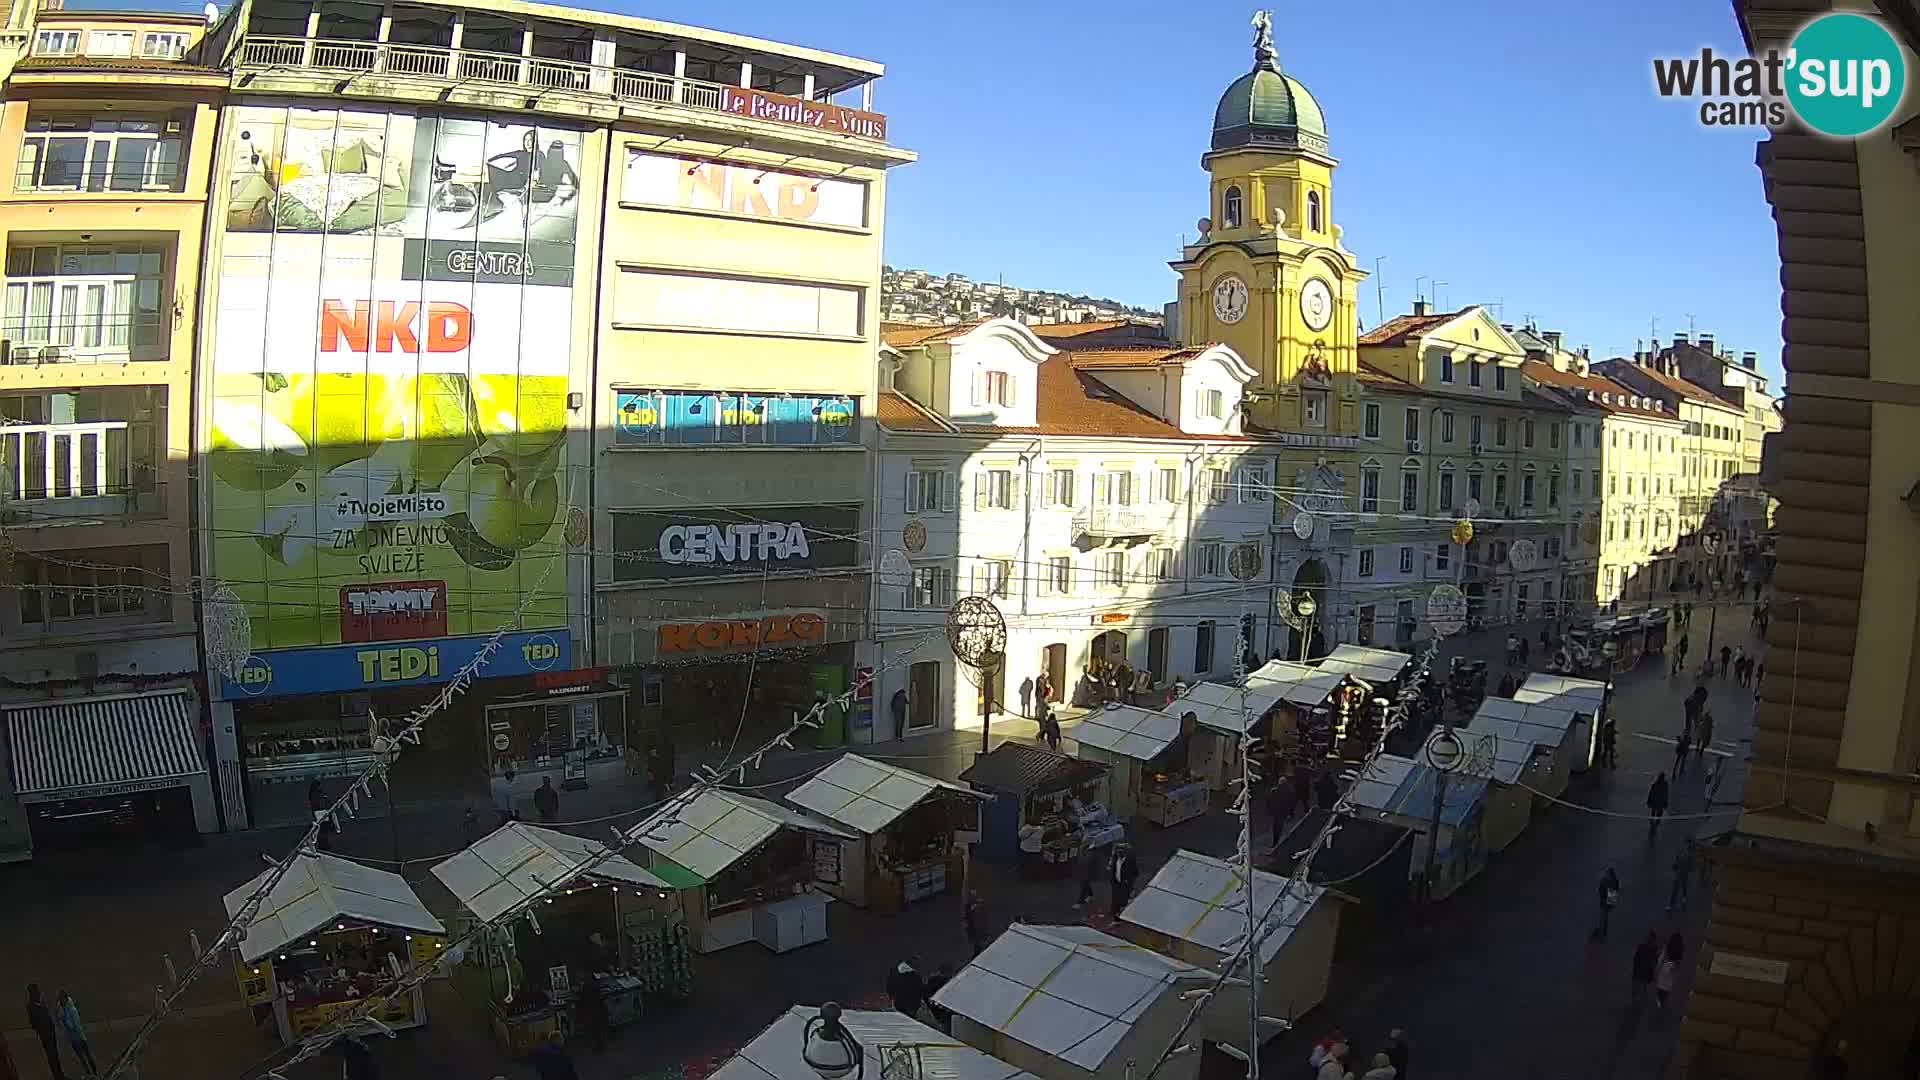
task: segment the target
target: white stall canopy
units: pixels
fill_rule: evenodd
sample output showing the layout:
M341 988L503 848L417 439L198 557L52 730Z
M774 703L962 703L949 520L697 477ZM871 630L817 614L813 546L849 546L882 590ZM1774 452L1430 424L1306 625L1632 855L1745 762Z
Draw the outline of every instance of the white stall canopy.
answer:
M1504 738L1527 739L1534 745L1557 748L1565 742L1575 722L1575 712L1556 704L1524 702L1489 696L1482 703L1467 726L1469 730L1493 732Z
M853 754L846 754L787 796L788 801L823 818L869 835L877 834L928 797L942 790L984 802L985 796L969 787L944 781Z
M1536 673L1529 676L1514 696L1513 701L1531 704L1546 704L1584 714L1599 715L1606 701L1607 687L1603 682L1545 673Z
M1129 923L1226 954L1238 948L1247 931L1246 880L1241 869L1225 861L1182 849L1176 852L1137 897L1125 908L1122 918ZM1270 931L1260 944L1261 965L1271 962L1326 891L1322 886L1300 883L1271 873L1255 871L1253 913Z
M1091 1072L1097 1072L1147 1011L1166 995L1179 992L1190 984L1211 981L1211 973L1085 926L1037 926L1015 923L935 994L935 1004L1045 1054Z
M243 928L239 948L243 960L250 963L341 920L443 935L445 926L430 913L401 875L371 868L330 854L318 853L300 855ZM267 870L225 896L224 903L230 917L237 916L248 898L272 873Z
M1462 757L1458 771L1464 774L1491 779L1506 785L1517 784L1536 754L1536 747L1509 730L1492 731L1461 728L1453 732L1462 749ZM1426 741L1429 748L1442 732L1437 728Z
M921 1080L1038 1080L1032 1075L969 1046L947 1034L889 1009L882 1011L845 1010L839 1021L861 1046L866 1060L865 1076L875 1080L883 1075L891 1076L894 1063L885 1056L890 1047L911 1047ZM801 1054L806 1025L819 1014L816 1007L794 1006L709 1076L711 1080L819 1080L819 1073L806 1063Z
M1247 727L1255 724L1282 699L1282 691L1271 684L1250 685L1244 689L1217 683L1198 683L1188 688L1187 692L1168 706L1165 711L1178 718L1192 711L1199 726L1237 736L1244 733Z
M1340 644L1318 663L1318 670L1354 676L1370 684L1389 682L1399 677L1412 662L1410 655L1394 651L1350 644Z
M1416 765L1412 759L1391 754L1382 754L1375 757L1356 778L1351 789L1351 801L1356 807L1386 813L1403 813L1406 809L1397 805L1396 796Z
M605 844L522 822L511 822L433 867L432 872L462 905L484 921L492 921L505 912L552 887L563 886L582 875L595 880L662 890L673 888L667 882L618 853L604 860L584 875L576 869L607 852Z
M1278 693L1281 700L1297 706L1310 707L1321 705L1346 678L1342 672L1326 671L1289 661L1275 660L1269 662L1249 675L1246 683L1251 687Z
M1074 733L1075 740L1084 747L1090 747L1142 762L1150 761L1169 748L1182 732L1179 716L1131 706L1120 706L1090 712L1080 719Z
M853 840L854 835L831 824L762 799L715 789L706 789L689 804L676 800L655 814L639 832L639 842L648 849L709 882L785 828Z

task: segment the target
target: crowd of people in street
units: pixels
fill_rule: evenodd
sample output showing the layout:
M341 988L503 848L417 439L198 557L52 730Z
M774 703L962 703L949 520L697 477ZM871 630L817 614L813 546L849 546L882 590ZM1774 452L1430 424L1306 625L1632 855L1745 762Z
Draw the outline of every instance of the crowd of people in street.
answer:
M60 989L50 1003L38 983L27 983L25 1016L42 1050L51 1080L68 1080L61 1049L63 1045L80 1069L76 1076L91 1078L99 1074L99 1069L76 1002L68 990ZM19 1070L4 1036L0 1033L0 1080L18 1080Z

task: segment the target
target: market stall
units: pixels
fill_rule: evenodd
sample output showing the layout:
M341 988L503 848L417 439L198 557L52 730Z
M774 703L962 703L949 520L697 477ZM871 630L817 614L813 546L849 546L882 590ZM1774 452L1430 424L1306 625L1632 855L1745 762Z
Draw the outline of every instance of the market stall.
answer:
M884 912L899 912L913 901L957 887L963 875L966 842L979 838L982 795L971 789L853 754L845 754L786 797L792 804L854 832L853 840L818 835L812 838L815 881L822 889L850 903Z
M1546 759L1546 767L1527 782L1540 794L1557 799L1566 791L1574 753L1574 712L1557 703L1531 702L1492 697L1484 701L1465 727L1469 730L1493 734L1516 745L1538 747Z
M1248 884L1240 866L1184 849L1175 852L1123 912L1116 931L1134 943L1206 970L1216 970L1246 936ZM1339 927L1341 903L1323 887L1256 870L1251 891L1254 916L1273 928L1258 945L1262 978L1259 1012L1267 1016L1295 1019L1320 1004L1326 995ZM1249 1013L1245 987L1225 986L1210 1003L1200 1025L1204 1035L1236 1046L1244 1043ZM1279 1034L1278 1025L1265 1035Z
M301 854L242 928L236 948L236 970L245 999L259 1017L270 1012L283 1042L301 1038L365 1003L368 996L444 946L445 926L428 911L401 875L371 868L328 853ZM384 1002L372 1015L389 1028L411 1028L427 1022L424 992L418 988ZM228 917L235 917L273 871L265 871L223 898Z
M1487 853L1483 829L1484 812L1489 786L1489 780L1458 771L1449 775L1441 802L1437 837L1433 837L1437 772L1431 767L1408 758L1384 754L1375 758L1354 784L1352 799L1358 817L1396 825L1414 833L1409 860L1409 880L1418 880L1426 871L1429 844L1435 844L1435 878L1428 891L1429 900L1443 899L1484 869Z
M875 1011L845 1009L840 1012L836 1023L856 1043L865 1062L860 1068L869 1080L878 1080L883 1076L905 1080L1040 1080L1034 1076L965 1044L945 1033L891 1009ZM820 1008L795 1005L708 1076L708 1080L820 1080L821 1072L802 1056L810 1029L818 1035ZM903 1056L913 1064L911 1069L901 1070Z
M640 1018L647 995L677 1000L692 994L687 928L680 910L680 895L666 881L620 854L603 860L586 873L576 869L607 852L602 844L551 829L514 821L433 867L432 872L477 921L487 923L557 885L562 888L533 910L538 925L519 919L492 929L460 970L462 980L490 1007L495 1035L511 1054L527 1053L548 1039L584 1026L577 1011L589 993L603 1002L610 1027L621 1027Z
M1080 758L1109 765L1108 801L1114 813L1124 819L1136 815L1166 827L1204 814L1209 797L1206 779L1196 777L1189 769L1190 726L1176 715L1137 707L1112 705L1082 716L1074 732Z
M1664 608L1655 607L1646 609L1638 614L1638 622L1642 636L1642 655L1664 655L1669 635L1670 613Z
M935 993L933 1003L952 1013L952 1035L976 1049L1047 1080L1129 1080L1173 1044L1191 1010L1183 993L1211 982L1214 973L1086 926L1035 926L1017 922ZM1201 1055L1184 1054L1165 1061L1155 1073L1156 1080L1194 1080Z
M1217 683L1197 683L1168 705L1165 711L1184 720L1189 713L1196 718L1190 734L1189 768L1213 790L1224 790L1240 771L1240 741L1247 730L1263 738L1268 730L1269 714L1281 700L1282 692L1271 684L1238 688Z
M1337 646L1316 665L1318 670L1325 672L1335 672L1363 680L1374 693L1391 697L1389 692L1412 664L1411 655L1395 651L1345 643Z
M1570 754L1569 769L1574 774L1584 773L1597 760L1601 750L1602 732L1611 698L1611 690L1608 682L1576 678L1564 675L1537 673L1530 676L1514 696L1515 701L1532 704L1547 704L1570 711L1574 714L1575 729L1569 742Z
M958 779L990 798L982 813L979 857L993 863L1022 866L1030 875L1067 876L1074 873L1086 851L1112 844L1124 835L1124 827L1115 822L1103 802L1108 766L1009 741L978 757Z
M1634 669L1642 657L1646 639L1637 615L1624 615L1594 623L1590 633L1607 670L1615 675Z
M692 948L706 954L756 939L777 953L826 938L826 896L808 889L814 878L811 838L855 839L854 835L837 826L759 798L709 788L690 800L674 799L639 829L640 843L649 852L648 869L679 890Z
M1334 705L1337 693L1348 684L1346 675L1337 671L1322 671L1314 667L1290 661L1273 660L1251 673L1245 682L1248 688L1279 695L1279 704L1270 720L1269 737L1277 753L1318 761L1335 755L1340 734Z
M1485 840L1489 852L1502 851L1521 835L1531 822L1534 798L1531 788L1541 782L1551 763L1538 749L1530 744L1491 733L1456 727L1452 732L1461 747L1462 757L1459 772L1485 779L1488 785L1482 823ZM1427 746L1442 734L1436 730L1428 737Z

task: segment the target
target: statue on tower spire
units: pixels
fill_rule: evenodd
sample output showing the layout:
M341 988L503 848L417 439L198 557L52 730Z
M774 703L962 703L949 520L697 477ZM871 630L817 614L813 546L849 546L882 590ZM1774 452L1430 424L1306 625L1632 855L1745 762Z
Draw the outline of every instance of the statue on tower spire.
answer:
M1254 47L1256 67L1266 66L1271 67L1277 66L1277 58L1273 43L1272 30L1272 12L1268 10L1257 10L1253 13L1251 24L1254 30Z

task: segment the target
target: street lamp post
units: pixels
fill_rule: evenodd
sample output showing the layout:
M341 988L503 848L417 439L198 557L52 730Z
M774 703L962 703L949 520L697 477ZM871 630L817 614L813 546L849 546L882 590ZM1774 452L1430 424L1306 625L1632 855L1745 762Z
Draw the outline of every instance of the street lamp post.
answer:
M1435 771L1435 795L1431 820L1420 901L1420 909L1423 924L1431 903L1437 864L1437 851L1445 799L1451 772L1458 767L1464 754L1463 748L1443 710L1441 731L1429 740L1424 752L1427 762Z

